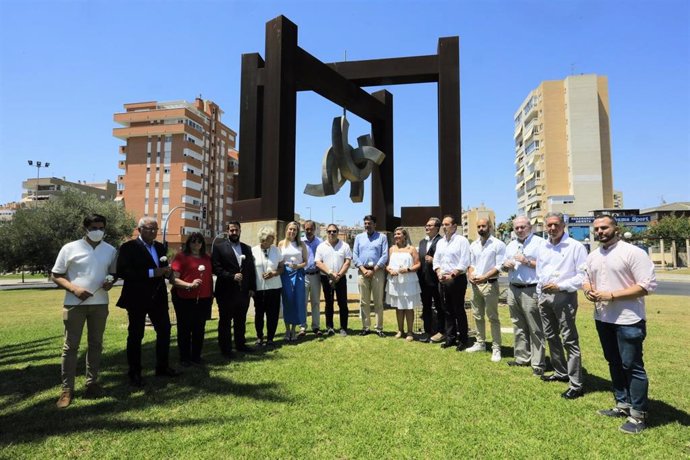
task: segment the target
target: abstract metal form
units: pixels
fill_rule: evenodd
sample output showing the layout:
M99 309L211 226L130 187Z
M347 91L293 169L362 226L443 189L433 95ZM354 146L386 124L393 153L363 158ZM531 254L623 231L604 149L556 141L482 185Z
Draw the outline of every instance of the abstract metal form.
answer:
M357 203L363 202L364 182L370 175L374 165L380 165L385 158L385 154L375 147L370 134L358 137L358 148L353 148L348 141L349 121L344 117L334 117L331 130L332 144L327 150L322 161L322 184L308 184L305 188L304 193L313 196L321 197L331 195L335 195L346 181L350 181L350 198L352 202Z

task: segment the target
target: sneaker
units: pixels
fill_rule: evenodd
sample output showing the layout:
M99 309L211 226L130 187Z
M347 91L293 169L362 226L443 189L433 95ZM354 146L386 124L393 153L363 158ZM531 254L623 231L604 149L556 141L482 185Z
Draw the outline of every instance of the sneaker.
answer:
M405 339L407 342L411 342L414 341L414 337L412 333L408 333Z
M306 328L302 327L301 327L298 334L297 335L298 337L302 337L306 336Z
M398 331L394 337L394 338L399 339L403 337L403 333L402 331Z
M600 415L610 417L630 417L629 409L623 408L615 407L611 409L604 409L596 411Z
M71 403L73 396L73 392L70 390L63 390L56 404L57 408L62 409L68 407Z
M328 328L326 334L326 335L331 336L335 335L335 332L333 328Z
M340 329L339 334L341 335L339 336L346 337L348 335L347 331L344 329Z
M492 352L491 361L494 362L500 362L501 360L501 353L500 349L493 349Z
M102 396L103 394L103 390L101 386L97 383L94 382L86 386L86 388L84 396L86 399L96 399Z
M638 434L643 431L646 427L645 419L628 416L626 423L622 425L619 429L622 432L628 434Z
M480 342L475 342L473 345L465 350L466 352L470 353L482 351L485 351L485 344Z
M428 334L424 333L419 336L418 341L422 343L429 343L430 341Z
M440 343L445 341L445 335L439 332L438 332L430 338L430 341L433 343Z

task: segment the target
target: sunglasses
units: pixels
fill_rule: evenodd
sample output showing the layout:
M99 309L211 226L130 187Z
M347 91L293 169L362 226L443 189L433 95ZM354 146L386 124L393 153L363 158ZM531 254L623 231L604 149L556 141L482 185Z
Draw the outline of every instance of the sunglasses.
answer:
M327 233L330 234L336 234L339 232L336 230L328 230Z

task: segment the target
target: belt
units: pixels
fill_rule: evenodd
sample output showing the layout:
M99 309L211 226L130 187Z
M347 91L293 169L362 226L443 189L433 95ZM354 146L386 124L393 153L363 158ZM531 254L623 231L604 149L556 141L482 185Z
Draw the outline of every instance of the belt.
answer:
M310 275L319 274L320 272L320 270L315 270L313 271L305 271L305 274Z
M498 279L496 278L492 279L489 279L484 282L480 283L476 283L479 284L494 283L498 281Z
M522 289L525 288L537 287L537 283L529 284L511 283L510 282L511 286Z

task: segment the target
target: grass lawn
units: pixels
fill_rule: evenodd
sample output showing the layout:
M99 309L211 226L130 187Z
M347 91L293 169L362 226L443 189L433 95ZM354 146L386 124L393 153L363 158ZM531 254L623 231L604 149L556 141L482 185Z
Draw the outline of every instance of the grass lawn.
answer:
M59 393L60 351L62 342L61 291L50 290L0 291L0 458L56 458L79 457L118 458L460 458L687 458L690 454L690 390L688 365L690 306L687 297L653 296L648 299L649 324L645 355L650 381L650 429L635 437L617 432L622 421L598 416L596 410L613 406L608 373L596 336L590 304L582 299L578 320L586 379L586 397L570 402L559 397L566 384L542 382L531 376L530 368L509 368L505 363L512 354L512 334L503 334L503 362L490 363L490 353L468 354L416 342L356 336L311 339L266 353L247 354L228 364L221 360L215 342L217 321L208 322L205 357L209 363L205 369L188 368L180 379L162 380L152 377L154 332L147 329L144 351L146 390L132 391L125 380L126 315L112 305L106 335L101 379L108 396L97 400L82 400L84 377L78 377L75 402L64 411L54 408ZM393 331L394 312L387 311L386 330ZM506 307L501 308L502 326L510 327ZM352 314L349 323L357 332L361 322ZM253 323L248 323L248 335L253 337ZM173 345L172 362L178 358Z
M22 280L22 273L9 273L7 274L0 274L0 280ZM24 273L24 280L44 280L48 278L45 274L38 273L36 274Z

